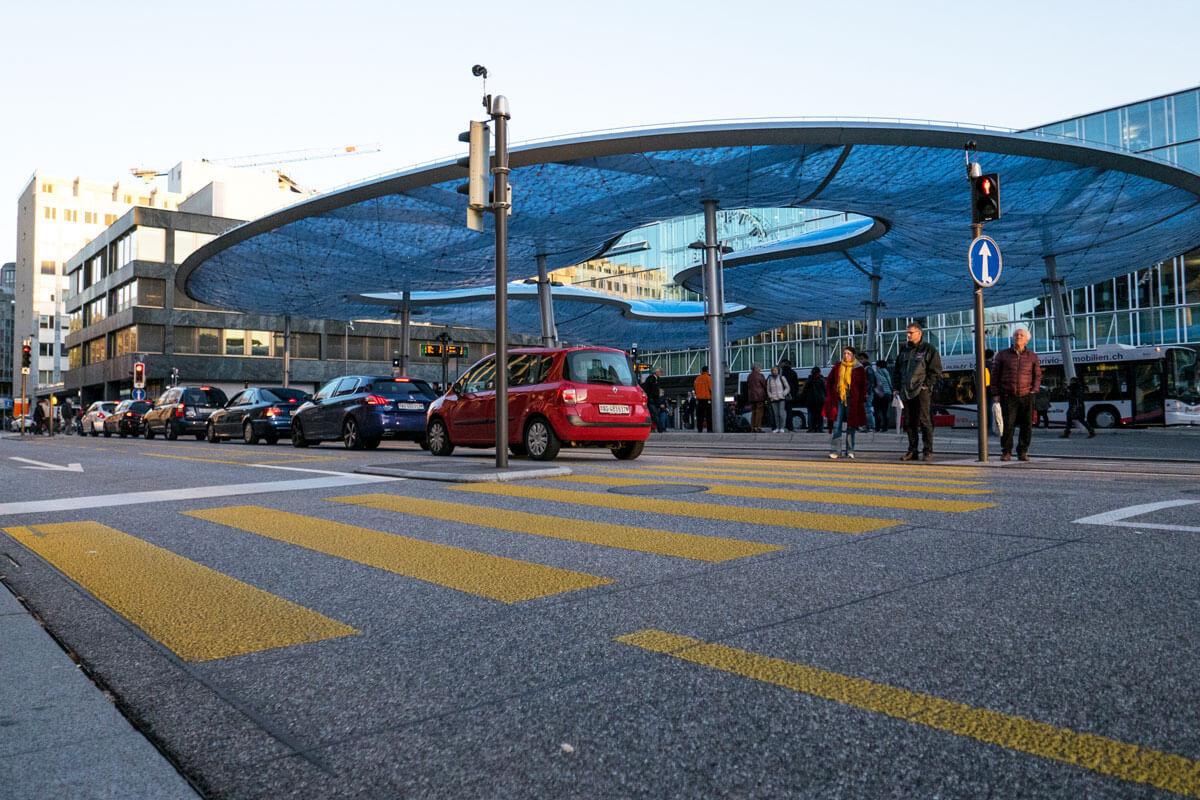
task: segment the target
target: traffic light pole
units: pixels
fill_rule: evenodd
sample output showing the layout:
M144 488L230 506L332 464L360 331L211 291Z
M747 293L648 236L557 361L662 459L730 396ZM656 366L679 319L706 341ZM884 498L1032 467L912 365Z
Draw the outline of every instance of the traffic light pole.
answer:
M985 351L984 306L983 287L976 283L974 287L974 343L976 359L975 371L976 373L975 388L977 399L978 462L988 462L988 400L986 394L986 383L985 372L986 368ZM972 224L972 241L982 235L982 224Z
M510 117L507 99L501 95L491 98L489 111L495 126L495 154L491 173L493 177L493 197L491 208L495 223L495 308L496 330L496 366L495 425L496 469L506 468L508 464L508 399L507 343L507 221L509 208L508 195L508 176L507 123Z

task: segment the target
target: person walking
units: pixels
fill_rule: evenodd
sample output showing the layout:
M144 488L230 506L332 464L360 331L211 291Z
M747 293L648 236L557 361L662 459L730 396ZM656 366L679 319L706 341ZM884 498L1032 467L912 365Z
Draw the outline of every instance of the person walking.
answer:
M62 417L63 427L63 431L64 435L73 433L74 411L69 399L64 399L60 407L60 412Z
M34 403L33 418L33 431L37 436L42 434L46 418L44 410L40 401Z
M1003 432L1001 438L1002 461L1011 461L1014 433L1014 426L1020 426L1021 431L1017 446L1017 455L1020 461L1029 461L1028 451L1032 436L1032 418L1035 400L1041 387L1042 372L1038 356L1027 347L1031 336L1024 328L1017 328L1012 337L1013 345L995 355L992 382L1000 399L1003 422Z
M1071 377L1068 386L1068 408L1065 429L1059 438L1069 438L1075 420L1079 421L1088 432L1088 438L1096 437L1095 429L1087 418L1085 410L1083 385L1078 377Z
M783 376L779 367L773 367L770 375L767 379L767 395L773 417L773 433L780 433L785 431L785 421L789 421L789 415L787 409L787 399L790 395L790 388L787 381Z
M865 404L867 380L866 369L859 363L853 348L844 348L841 361L833 366L826 381L826 398L823 415L833 423L833 430L830 441L829 458L837 460L841 436L845 433L845 446L842 452L848 459L854 459L855 431L865 425Z
M880 358L872 369L875 377L875 384L872 396L872 401L875 429L881 432L889 430L891 426L889 416L892 400L892 383L886 360Z
M1036 423L1037 427L1043 427L1049 429L1050 425L1049 421L1050 401L1049 393L1048 389L1042 388L1036 394L1034 400L1034 409L1037 413L1037 419Z
M808 431L812 433L822 433L824 428L823 417L823 410L825 402L825 383L820 368L814 367L805 382L801 390L800 399L807 409Z
M876 382L867 351L857 352L857 358L864 371L866 378L866 391L864 399L864 416L865 422L862 429L867 432L873 431L874 427L873 398Z
M664 425L665 411L659 380L662 372L661 368L656 368L646 379L642 387L646 394L648 410L651 416L653 427L661 434L665 429Z
M746 397L751 409L751 432L761 432L761 427L767 396L767 382L761 371L761 365L754 363L747 381Z
M693 428L694 424L696 409L696 400L694 390L689 390L686 399L681 405L682 428Z
M999 408L999 401L992 377L994 366L994 351L986 348L984 353L985 363L984 379L985 391L985 408L988 418L988 424L996 435L1002 435L1002 415L997 412Z
M693 389L696 400L696 407L695 420L697 432L712 432L712 402L711 377L708 366L701 366L700 374L694 380Z
M783 427L788 431L793 431L793 411L795 404L799 402L800 386L798 376L788 359L784 358L780 362L780 373L787 383L788 387L788 395L785 399L785 414Z
M908 436L908 450L900 460L915 460L918 456L919 434L924 440L923 461L933 461L933 428L931 416L931 400L933 388L941 376L941 360L937 350L923 338L923 328L920 323L914 321L906 328L907 343L900 349L892 375L893 395L903 401L902 425Z

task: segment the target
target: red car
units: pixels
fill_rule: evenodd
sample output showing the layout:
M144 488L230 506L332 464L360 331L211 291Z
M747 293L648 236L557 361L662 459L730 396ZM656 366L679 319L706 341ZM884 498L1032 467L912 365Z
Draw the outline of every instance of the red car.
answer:
M555 458L561 447L608 447L618 459L633 459L640 455L651 428L645 394L634 378L631 362L625 352L608 348L580 347L572 348L525 348L509 350L509 447L512 454L545 461ZM427 442L433 455L449 456L456 446L487 447L495 445L495 354L475 364L442 396L431 404L427 413Z

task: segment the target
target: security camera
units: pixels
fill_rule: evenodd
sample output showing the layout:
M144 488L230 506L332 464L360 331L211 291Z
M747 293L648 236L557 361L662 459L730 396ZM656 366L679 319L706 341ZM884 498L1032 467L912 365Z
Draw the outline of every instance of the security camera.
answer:
M473 76L487 78L487 69L482 65L477 64L472 67L472 72Z

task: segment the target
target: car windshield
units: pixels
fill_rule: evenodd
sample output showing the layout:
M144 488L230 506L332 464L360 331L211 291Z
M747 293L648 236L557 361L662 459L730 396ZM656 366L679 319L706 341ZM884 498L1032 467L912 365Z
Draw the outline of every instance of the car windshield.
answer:
M217 388L213 387L211 388L191 388L184 391L180 401L186 405L205 406L224 406L227 402L227 398L223 391Z
M403 400L428 400L435 399L437 395L429 384L420 380L410 380L400 381L389 378L380 378L372 381L365 391Z
M565 379L578 383L630 386L636 385L634 381L627 356L622 352L603 350L580 350L568 352L566 359Z
M141 401L135 401L128 406L127 410L136 413L144 413L151 408L149 403Z
M261 396L264 401L269 402L276 402L296 404L303 402L308 395L304 392L293 388L278 388L264 389L261 392Z

